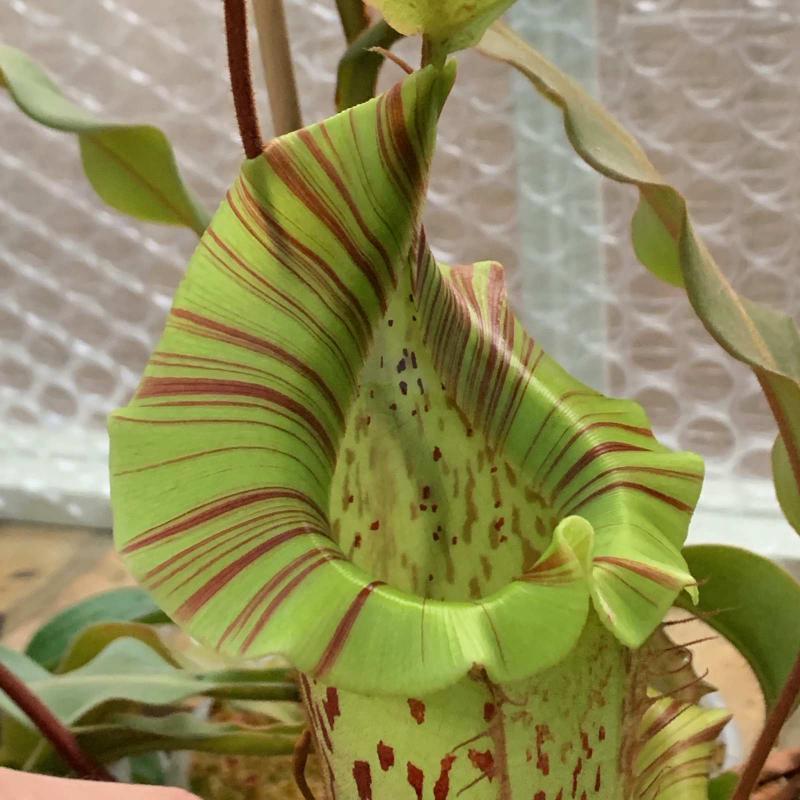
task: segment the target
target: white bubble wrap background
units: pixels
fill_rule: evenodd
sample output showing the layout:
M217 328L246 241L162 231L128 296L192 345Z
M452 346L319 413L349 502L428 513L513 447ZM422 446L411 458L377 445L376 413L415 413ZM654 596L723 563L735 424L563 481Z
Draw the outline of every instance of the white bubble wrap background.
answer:
M666 442L700 451L727 489L718 494L717 505L736 495L737 512L761 521L769 512L768 452L775 429L751 375L721 353L695 320L681 293L660 284L636 264L627 239L632 191L602 183L574 158L562 134L559 114L506 69L472 54L462 56L458 85L446 109L427 213L428 231L443 259L461 261L494 258L507 264L513 300L529 327L566 366L599 387L641 400ZM82 177L75 140L28 122L4 95L0 100L0 515L98 523L107 520L105 417L130 397L196 239L190 231L137 223L104 208ZM800 12L795 0L519 0L513 23L560 65L589 84L638 136L659 167L686 192L705 236L738 289L785 309L797 308L800 135ZM227 81L220 0L2 0L0 38L39 59L76 101L110 118L152 122L171 137L186 178L209 207L217 203L237 170L240 153ZM335 66L343 43L332 1L286 0L305 120L331 113ZM266 98L259 92L264 132L270 134ZM407 41L398 50L413 61L416 46ZM385 84L401 75L389 64L382 79Z

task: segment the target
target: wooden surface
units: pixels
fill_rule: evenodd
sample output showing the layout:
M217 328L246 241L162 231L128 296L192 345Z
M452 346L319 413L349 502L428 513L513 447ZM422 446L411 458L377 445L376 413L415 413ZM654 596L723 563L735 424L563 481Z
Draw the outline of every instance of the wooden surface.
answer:
M0 522L0 611L3 623L3 642L14 647L22 647L39 625L56 611L88 596L112 587L133 584L132 580L113 549L110 533L106 531ZM763 703L756 681L744 659L724 640L716 638L694 647L695 664L701 672L709 670L708 680L720 690L726 707L734 713L743 753L747 753L763 720ZM709 635L700 622L671 627L670 634L679 642L691 641ZM800 747L800 715L796 714L782 737L782 745Z

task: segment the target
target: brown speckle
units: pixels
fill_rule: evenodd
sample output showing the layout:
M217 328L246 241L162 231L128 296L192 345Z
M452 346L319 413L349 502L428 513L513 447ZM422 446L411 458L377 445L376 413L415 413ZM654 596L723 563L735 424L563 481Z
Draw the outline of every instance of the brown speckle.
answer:
M377 746L377 753L380 765L383 771L387 771L394 766L395 760L394 750L391 746L387 745L381 740Z
M424 703L421 700L410 698L407 701L412 718L420 725L424 723L425 719L425 714L426 708Z

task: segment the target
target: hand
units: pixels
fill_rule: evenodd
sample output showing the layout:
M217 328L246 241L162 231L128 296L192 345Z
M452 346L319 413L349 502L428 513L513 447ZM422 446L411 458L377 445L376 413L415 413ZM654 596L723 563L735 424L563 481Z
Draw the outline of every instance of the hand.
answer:
M0 800L99 800L200 800L196 796L182 789L113 783L107 783L57 778L0 768Z

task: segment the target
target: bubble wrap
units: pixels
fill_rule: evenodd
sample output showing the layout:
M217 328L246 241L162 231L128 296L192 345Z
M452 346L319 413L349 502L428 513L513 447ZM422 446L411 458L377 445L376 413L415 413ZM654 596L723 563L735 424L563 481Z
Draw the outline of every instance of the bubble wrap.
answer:
M775 428L750 372L723 356L695 319L681 292L661 285L636 264L627 235L634 193L600 180L575 159L563 136L559 114L506 68L471 53L461 56L459 80L444 115L425 221L439 256L451 262L494 258L507 265L513 302L529 328L564 365L598 388L639 399L667 443L700 451L737 501L737 514L772 515L767 460ZM5 446L0 465L0 515L102 524L108 521L105 417L128 399L160 330L172 295L196 240L190 231L135 222L103 207L82 176L75 139L34 125L0 94L0 431ZM644 144L656 163L686 193L703 233L737 289L787 310L798 307L797 166L800 16L792 0L617 0L520 0L512 20L544 52L596 92ZM76 101L110 118L152 122L170 136L186 179L210 208L216 205L238 168L240 151L227 79L220 0L8 0L0 9L2 37L42 62ZM331 113L335 68L343 41L332 1L286 0L305 121ZM270 134L266 96L257 90L265 137ZM385 66L382 86L402 76L396 65ZM402 42L397 52L414 61L416 42Z

